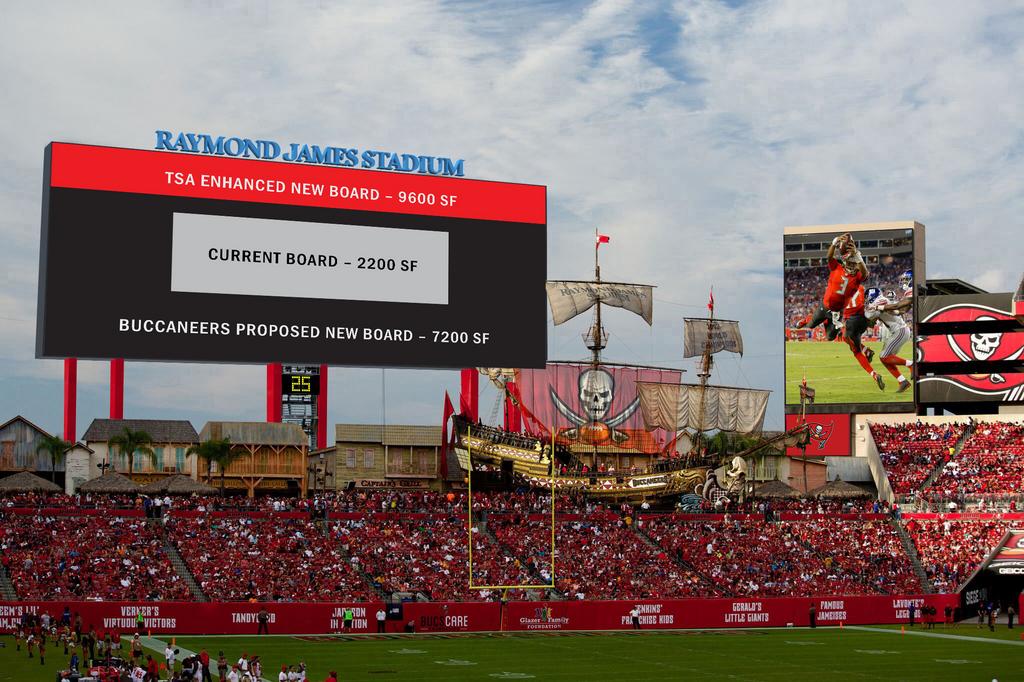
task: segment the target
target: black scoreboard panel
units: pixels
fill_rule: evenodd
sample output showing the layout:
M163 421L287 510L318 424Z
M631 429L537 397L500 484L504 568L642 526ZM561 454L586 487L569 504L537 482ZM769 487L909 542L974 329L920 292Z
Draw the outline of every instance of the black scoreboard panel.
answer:
M261 161L53 143L47 149L40 265L37 356L176 361L426 367L505 366L542 367L546 360L546 192L545 187Z

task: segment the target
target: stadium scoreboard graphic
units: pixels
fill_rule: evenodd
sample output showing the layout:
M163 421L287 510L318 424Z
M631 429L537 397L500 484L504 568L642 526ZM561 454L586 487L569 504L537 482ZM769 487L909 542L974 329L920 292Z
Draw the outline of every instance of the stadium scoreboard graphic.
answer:
M1014 314L1012 293L1006 293L927 296L922 299L919 314L920 335L917 352L919 368L919 402L926 405L949 403L1024 403L1024 326Z
M36 357L182 361L430 367L501 366L543 367L546 360L546 188L542 186L183 153L115 148L53 142L46 147Z
M911 367L905 363L914 359L914 316L919 285L924 282L924 225L911 221L881 223L792 227L784 228L784 300L786 413L800 413L800 386L804 379L816 391L815 402L807 407L807 412L840 414L915 411L915 389Z

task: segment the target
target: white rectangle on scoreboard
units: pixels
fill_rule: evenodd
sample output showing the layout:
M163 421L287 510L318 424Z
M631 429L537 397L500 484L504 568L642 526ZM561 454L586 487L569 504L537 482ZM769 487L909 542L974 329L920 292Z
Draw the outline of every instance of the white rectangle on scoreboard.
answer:
M185 213L173 213L171 291L182 292L434 304L447 304L449 287L448 232Z

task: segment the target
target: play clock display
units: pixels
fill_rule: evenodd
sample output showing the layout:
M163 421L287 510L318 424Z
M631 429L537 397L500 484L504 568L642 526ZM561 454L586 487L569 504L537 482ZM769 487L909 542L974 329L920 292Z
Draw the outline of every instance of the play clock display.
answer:
M283 395L306 395L315 396L319 394L320 390L320 377L316 375L284 373L282 377L281 387Z

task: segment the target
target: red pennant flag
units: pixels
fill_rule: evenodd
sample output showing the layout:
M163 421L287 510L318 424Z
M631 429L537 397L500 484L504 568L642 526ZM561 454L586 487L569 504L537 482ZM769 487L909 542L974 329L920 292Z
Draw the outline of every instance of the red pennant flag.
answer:
M709 310L713 313L714 309L714 305L713 288L710 291L710 293L709 302L707 306Z
M455 409L453 404L447 391L445 391L442 427L442 446L450 442L447 436L448 431L447 429L449 420L455 413Z
M610 242L610 236L607 235L597 234L597 247L601 244L605 244Z

